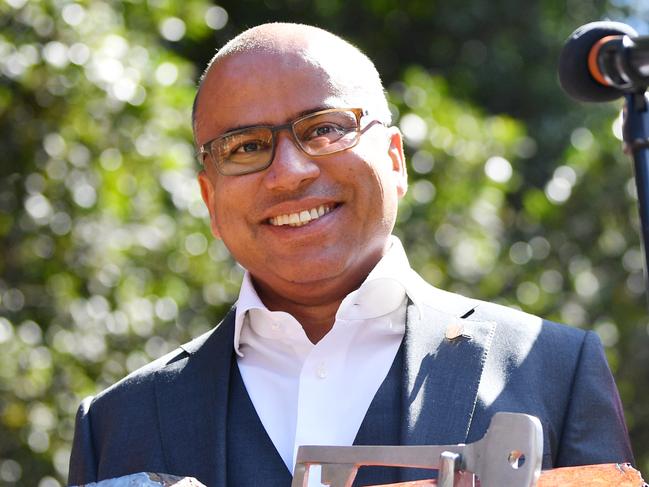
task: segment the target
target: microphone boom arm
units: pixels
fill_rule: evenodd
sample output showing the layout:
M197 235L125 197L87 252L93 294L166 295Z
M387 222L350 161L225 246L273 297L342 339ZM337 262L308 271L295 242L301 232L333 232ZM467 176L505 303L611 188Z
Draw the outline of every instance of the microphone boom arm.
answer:
M625 95L626 101L624 109L623 135L625 152L631 155L634 161L635 177L641 226L642 243L645 259L645 286L649 294L649 100L644 89L638 92Z

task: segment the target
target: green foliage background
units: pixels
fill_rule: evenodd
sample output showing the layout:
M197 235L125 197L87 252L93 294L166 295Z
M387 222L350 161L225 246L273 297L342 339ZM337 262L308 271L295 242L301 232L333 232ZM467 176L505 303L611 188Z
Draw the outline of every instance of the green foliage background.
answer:
M92 394L217 323L237 293L241 272L219 241L212 240L195 179L197 168L191 139L190 110L197 78L215 48L248 26L275 19L316 24L353 41L375 60L385 79L396 120L407 142L411 188L401 208L397 228L415 267L433 284L472 296L513 305L548 318L599 332L620 388L639 467L649 473L648 323L632 164L620 151L618 111L621 103L584 107L568 100L557 87L555 65L562 42L578 25L606 17L629 22L645 34L649 7L625 0L448 1L412 0L230 0L216 5L205 0L85 0L0 0L0 485L64 486L76 407L83 396Z

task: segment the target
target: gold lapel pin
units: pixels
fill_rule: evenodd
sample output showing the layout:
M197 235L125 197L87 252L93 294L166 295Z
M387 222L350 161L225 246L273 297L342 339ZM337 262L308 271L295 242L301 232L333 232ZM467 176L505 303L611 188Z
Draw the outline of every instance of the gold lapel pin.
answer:
M448 325L446 330L445 337L447 340L452 341L456 340L459 338L471 338L471 336L464 333L464 323L459 320Z

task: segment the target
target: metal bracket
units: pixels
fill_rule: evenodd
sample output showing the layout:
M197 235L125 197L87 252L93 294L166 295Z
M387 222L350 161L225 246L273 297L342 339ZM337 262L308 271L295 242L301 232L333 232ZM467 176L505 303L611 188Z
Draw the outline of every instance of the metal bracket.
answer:
M484 438L473 443L441 446L301 446L298 451L292 487L308 487L308 469L312 465L322 465L321 483L333 487L351 487L360 466L385 466L410 467L439 470L438 486L455 487L473 485L476 475L482 487L534 487L540 475L543 449L543 437L541 424L538 418L525 414L500 412L494 415Z

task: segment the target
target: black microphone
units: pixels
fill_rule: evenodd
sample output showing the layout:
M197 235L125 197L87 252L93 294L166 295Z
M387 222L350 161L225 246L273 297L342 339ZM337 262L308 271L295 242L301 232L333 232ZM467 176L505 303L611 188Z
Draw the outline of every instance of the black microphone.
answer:
M570 96L580 101L591 102L601 102L613 100L627 93L643 91L649 86L649 36L639 36L633 28L620 22L600 21L581 26L570 36L562 50L559 61L559 80L562 87Z

